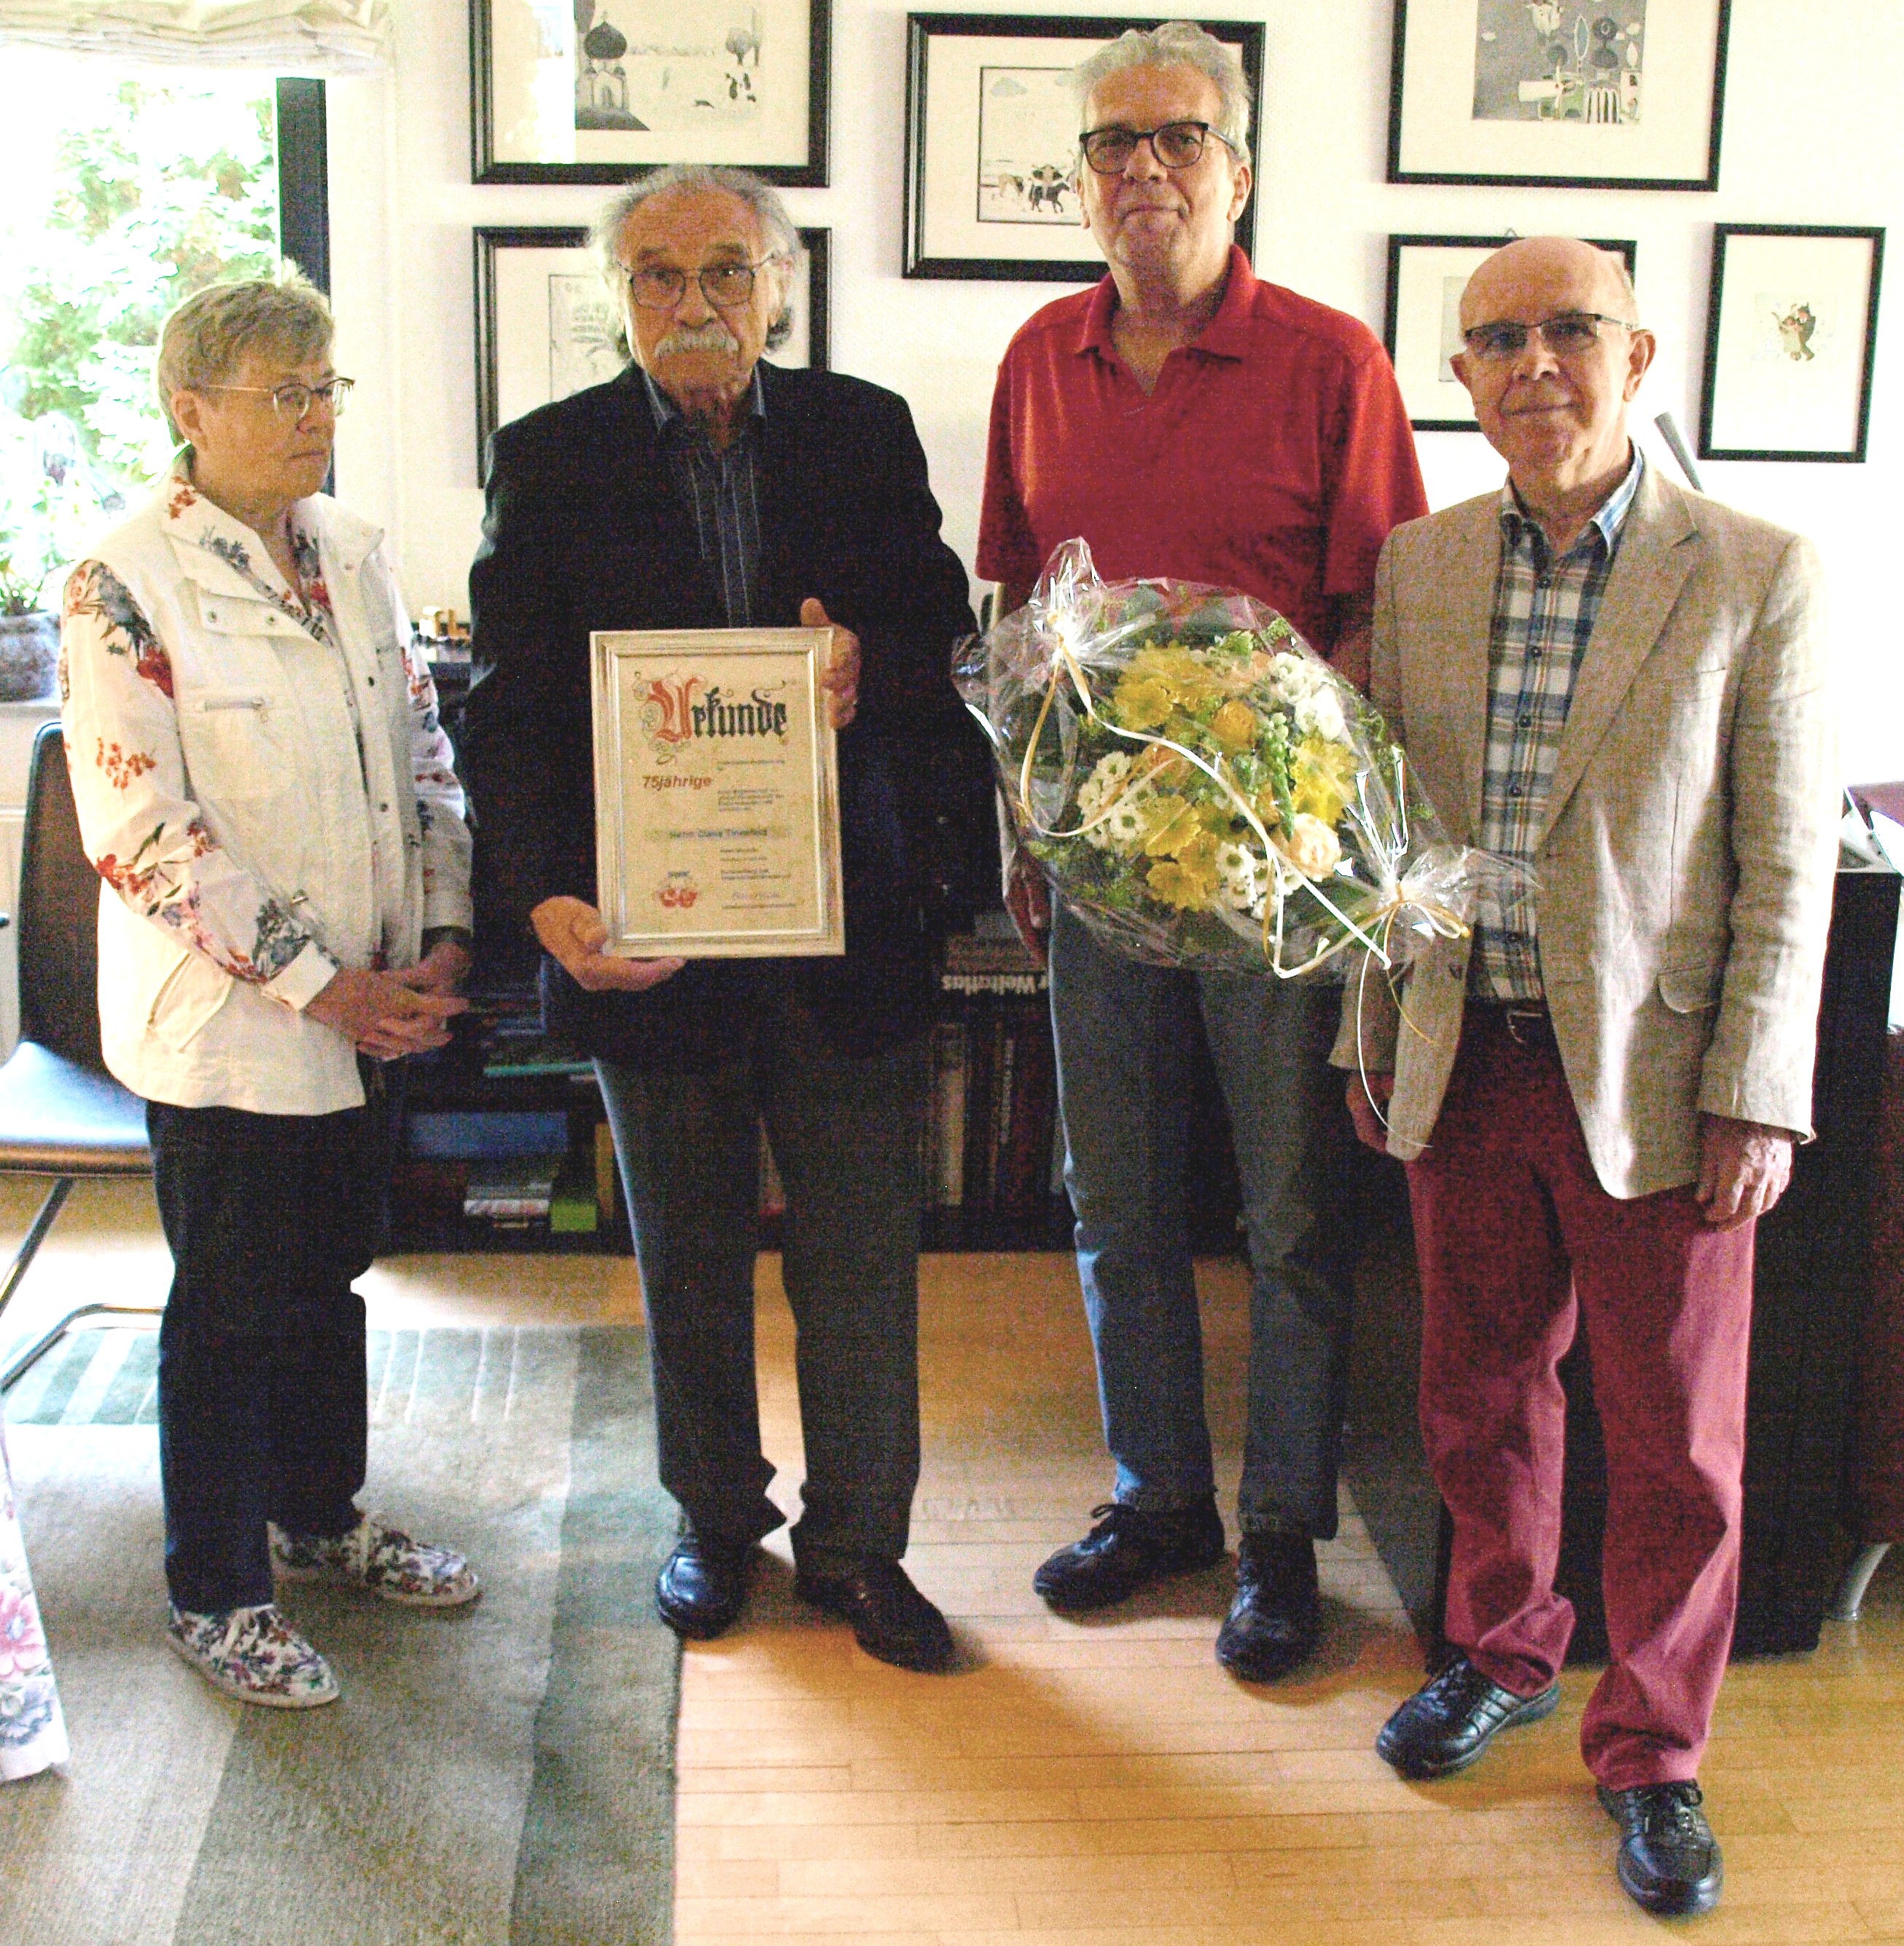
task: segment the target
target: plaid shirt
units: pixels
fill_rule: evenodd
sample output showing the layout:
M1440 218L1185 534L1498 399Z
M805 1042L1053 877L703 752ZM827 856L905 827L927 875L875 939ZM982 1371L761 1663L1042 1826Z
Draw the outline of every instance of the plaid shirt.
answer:
M694 520L702 559L713 574L729 627L746 627L756 620L760 534L758 486L759 430L766 409L757 367L751 379L751 412L738 437L725 449L717 449L703 430L691 423L644 370L643 375L655 422L677 491Z
M1630 470L1565 556L1554 561L1540 524L1525 514L1511 483L1504 488L1500 514L1503 545L1491 620L1488 712L1479 845L1532 865L1535 836L1541 826L1579 668L1588 647L1624 524L1641 480L1644 460L1636 446ZM1470 988L1477 997L1499 1001L1538 1001L1545 996L1538 956L1535 899L1530 890L1479 900Z

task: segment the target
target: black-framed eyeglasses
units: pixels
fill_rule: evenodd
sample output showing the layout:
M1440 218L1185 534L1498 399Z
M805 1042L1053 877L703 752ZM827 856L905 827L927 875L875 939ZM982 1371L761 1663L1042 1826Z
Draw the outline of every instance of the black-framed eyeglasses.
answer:
M771 253L755 264L737 261L706 264L694 273L704 298L711 307L721 309L742 307L753 298L758 271L780 259L779 253ZM624 270L634 301L644 308L670 309L678 304L686 292L688 273L675 267L646 266Z
M1235 152L1235 145L1206 121L1179 121L1148 130L1137 130L1118 124L1083 131L1079 138L1084 159L1094 172L1108 175L1121 173L1141 144L1148 141L1158 163L1167 169L1186 169L1201 159L1208 139L1213 138Z
M336 377L314 387L295 381L273 388L222 384L211 385L200 388L206 391L234 392L268 396L276 415L295 424L306 418L314 404L323 403L334 418L341 416L355 381L348 377Z
M1531 324L1504 320L1480 324L1461 334L1470 354L1485 363L1502 363L1520 356L1531 336L1538 336L1544 348L1557 359L1584 357L1597 344L1603 325L1630 332L1638 328L1633 323L1606 314L1575 310Z

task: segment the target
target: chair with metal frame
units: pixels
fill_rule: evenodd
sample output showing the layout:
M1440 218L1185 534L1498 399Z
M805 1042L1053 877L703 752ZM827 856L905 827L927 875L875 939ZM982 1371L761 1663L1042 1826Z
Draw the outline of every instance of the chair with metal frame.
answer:
M59 723L48 722L37 734L31 754L16 923L21 1037L0 1072L0 1173L53 1178L48 1192L0 1286L0 1314L2 1317L77 1179L146 1176L152 1168L143 1103L107 1073L101 1051L97 995L98 879L82 848ZM83 1304L67 1314L0 1373L2 1395L79 1322L99 1316L158 1319L163 1306L103 1302Z

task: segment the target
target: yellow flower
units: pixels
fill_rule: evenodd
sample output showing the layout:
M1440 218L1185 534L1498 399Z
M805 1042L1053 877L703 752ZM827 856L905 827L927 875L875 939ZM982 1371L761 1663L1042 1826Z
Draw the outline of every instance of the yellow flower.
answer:
M1211 862L1207 864L1164 860L1152 864L1147 874L1147 883L1152 894L1163 902L1185 910L1204 910L1209 905L1216 888L1218 876L1214 866L1213 846Z
M1354 752L1345 746L1312 735L1303 738L1297 749L1293 784L1294 809L1299 814L1307 814L1331 828L1339 821L1355 790L1358 766Z
M1232 753L1239 753L1252 747L1258 729L1256 715L1247 704L1239 700L1232 700L1223 705L1210 720L1210 731L1220 747Z
M1120 679L1113 697L1112 707L1119 724L1129 730L1143 731L1161 727L1170 717L1176 700L1170 684L1157 678L1138 676L1133 669Z

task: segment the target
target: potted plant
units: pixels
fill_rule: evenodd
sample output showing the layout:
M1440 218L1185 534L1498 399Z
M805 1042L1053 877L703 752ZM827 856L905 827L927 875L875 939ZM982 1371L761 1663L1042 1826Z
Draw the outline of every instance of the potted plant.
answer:
M0 702L42 700L54 691L60 635L59 617L41 606L41 595L55 564L41 545L19 533L0 531Z

